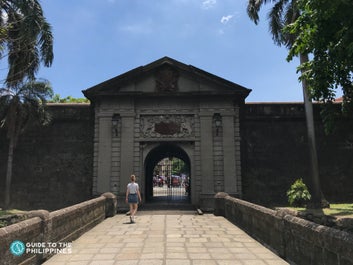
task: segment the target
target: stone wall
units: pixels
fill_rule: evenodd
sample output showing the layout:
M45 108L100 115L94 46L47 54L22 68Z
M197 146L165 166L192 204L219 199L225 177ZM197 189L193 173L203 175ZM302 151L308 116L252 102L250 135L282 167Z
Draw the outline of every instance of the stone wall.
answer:
M102 221L107 217L114 215L116 212L116 197L112 194L104 194L104 196L86 201L79 204L55 211L50 213L44 210L34 211L29 213L29 219L0 229L0 250L1 264L7 265L16 264L21 264L25 265L34 264L41 264L42 261L47 259L63 248L60 245L68 244L93 227ZM16 256L10 252L10 246L16 239L26 244L26 249L23 255ZM68 253L72 250L68 247L65 251ZM42 243L42 248L37 246Z
M48 107L53 115L53 122L47 127L31 129L21 136L14 155L14 167L12 184L12 202L14 207L24 209L41 209L54 210L86 200L92 197L93 155L93 135L94 129L91 108L86 104L53 104ZM306 129L303 104L277 103L248 103L241 111L240 131L241 135L241 150L242 198L249 201L263 205L269 205L274 202L287 203L286 192L295 179L302 178L310 186L310 159L308 155ZM325 135L321 122L319 106L315 106L316 114L316 131L321 181L324 193L329 202L353 201L353 130L352 121L343 120L339 122L335 133L331 135ZM0 130L0 164L0 207L4 199L2 195L4 191L7 155L7 143L4 130ZM216 187L215 193L220 190Z
M91 117L91 110L88 104L50 104L48 108L52 115L52 121L48 126L32 128L20 136L19 141L14 153L14 157L11 201L13 207L20 208L25 210L34 209L40 209L53 210L58 209L84 201L92 197L92 172L93 150L93 123ZM0 175L0 206L2 205L5 186L6 164L7 159L8 145L4 130L0 130Z
M303 178L304 182L310 187L311 183L310 159L308 150L304 106L300 103L247 103L243 112L243 118L241 122L242 144L242 163L243 199L263 205L271 205L273 202L287 204L286 192L297 178ZM353 201L353 193L353 120L345 120L341 118L338 122L335 132L329 135L325 135L320 115L320 105L314 105L315 115L316 138L320 171L321 184L325 197L330 202ZM341 107L336 104L336 108Z
M220 193L216 195L216 204L215 214L223 216L244 230L250 235L267 246L292 264L308 265L315 264L328 264L332 265L344 264L346 265L353 264L353 235L349 233L313 223L280 211L276 211L229 196L225 193Z

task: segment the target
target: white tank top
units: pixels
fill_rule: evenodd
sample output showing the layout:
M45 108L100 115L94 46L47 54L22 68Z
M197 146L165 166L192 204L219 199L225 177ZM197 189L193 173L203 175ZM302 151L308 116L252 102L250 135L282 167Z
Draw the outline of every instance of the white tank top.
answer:
M136 194L139 188L138 184L136 183L129 183L127 186L127 187L129 194Z

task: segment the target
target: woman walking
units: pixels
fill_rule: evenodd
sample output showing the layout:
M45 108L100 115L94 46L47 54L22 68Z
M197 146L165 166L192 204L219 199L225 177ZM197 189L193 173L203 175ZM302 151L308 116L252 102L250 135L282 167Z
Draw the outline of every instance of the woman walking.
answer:
M138 183L134 182L136 181L136 177L135 175L131 175L130 178L131 178L131 182L127 185L126 196L126 202L129 203L130 209L130 221L131 223L135 223L135 215L137 211L138 207L138 201L142 202L139 188L139 187Z

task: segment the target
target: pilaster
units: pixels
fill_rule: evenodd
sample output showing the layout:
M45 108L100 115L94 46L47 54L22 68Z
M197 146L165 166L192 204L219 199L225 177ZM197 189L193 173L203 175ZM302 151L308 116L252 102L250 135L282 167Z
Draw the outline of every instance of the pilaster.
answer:
M226 193L233 194L237 193L237 182L236 167L235 163L236 159L235 146L234 120L234 115L223 115L222 120L223 118L223 146L224 168L224 190Z
M124 193L126 190L126 186L130 180L130 175L133 174L134 167L134 129L135 113L126 113L124 114L120 114L121 118L121 153L122 155L120 159L121 164L120 167L121 171L120 172L120 185L119 189L120 193Z
M200 147L201 167L202 189L202 194L214 194L213 169L213 153L212 124L213 118L211 113L209 114L200 114Z
M111 127L111 116L98 116L99 122L99 134L98 139L97 174L97 190L98 194L110 191L110 187L111 165L111 140L112 136Z

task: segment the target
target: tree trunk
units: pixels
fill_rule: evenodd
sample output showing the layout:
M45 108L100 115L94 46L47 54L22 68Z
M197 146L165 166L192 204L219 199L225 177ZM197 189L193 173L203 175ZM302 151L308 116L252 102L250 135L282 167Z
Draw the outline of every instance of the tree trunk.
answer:
M5 209L8 209L10 205L11 189L12 170L13 166L13 155L15 143L15 139L14 137L10 137L9 140L9 148L8 153L7 170L6 177L5 196Z
M314 120L313 107L312 102L309 96L307 85L305 78L303 78L302 83L305 111L307 128L309 149L311 162L311 173L313 189L312 194L312 207L317 208L321 208L322 206L321 201L322 203L322 196L320 183L318 162L316 145L315 134ZM300 64L306 63L309 59L307 54L300 54Z

